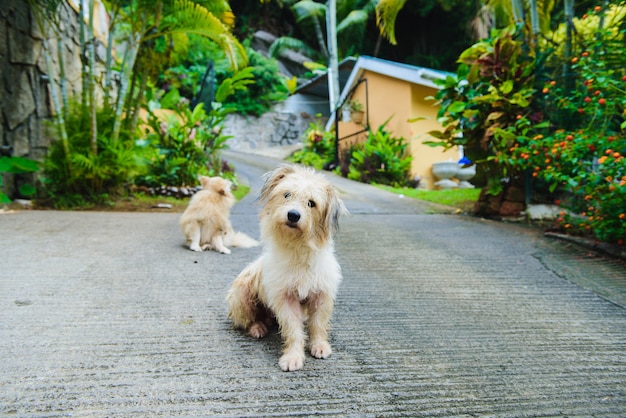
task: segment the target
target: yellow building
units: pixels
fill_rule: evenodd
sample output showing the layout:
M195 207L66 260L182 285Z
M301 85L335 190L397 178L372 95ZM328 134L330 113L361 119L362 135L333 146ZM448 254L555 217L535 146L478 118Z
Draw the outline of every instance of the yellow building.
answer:
M449 73L365 56L361 56L357 60L341 93L340 102L344 107L355 101L361 103L365 118L358 123L341 116L337 122L332 114L327 125L327 130L336 127L339 146L339 158L344 149L356 141L365 141L368 129L376 131L381 124L390 119L386 126L387 130L395 137L402 137L409 141L409 151L413 158L411 173L412 177L420 176L420 188L434 189L434 180L431 169L433 163L443 161L457 161L460 153L455 149L444 152L443 148L426 146L423 142L433 140L426 132L442 129L437 120L438 107L433 100L426 100L427 97L435 95L439 87L433 81L445 78ZM426 118L412 123L408 120L419 117Z

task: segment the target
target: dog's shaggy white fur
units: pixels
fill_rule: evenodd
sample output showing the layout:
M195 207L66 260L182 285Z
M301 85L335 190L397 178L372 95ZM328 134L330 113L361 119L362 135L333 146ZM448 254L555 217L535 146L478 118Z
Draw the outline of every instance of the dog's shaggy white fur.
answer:
M279 366L283 371L300 370L304 365L306 336L304 325L308 322L310 354L316 358L328 358L332 352L328 337L335 297L341 280L341 270L334 254L333 234L338 230L338 217L347 211L334 188L323 176L312 169L293 165L283 165L266 175L259 199L262 205L259 215L263 253L257 260L245 268L234 281L228 293L229 315L235 327L244 329L254 338L264 337L275 319L278 323L284 344Z
M231 191L231 182L220 177L213 177L201 176L200 181L203 189L193 195L188 206L180 218L180 225L190 249L194 251L214 250L224 254L230 254L231 250L226 247L231 246L247 248L259 245L257 241L243 233L234 231L229 220L230 210L235 203L235 199Z

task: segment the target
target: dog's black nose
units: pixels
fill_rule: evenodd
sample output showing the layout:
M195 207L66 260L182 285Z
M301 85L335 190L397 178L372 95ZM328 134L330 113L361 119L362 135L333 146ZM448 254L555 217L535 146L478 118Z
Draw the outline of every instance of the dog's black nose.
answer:
M299 221L299 220L301 216L299 212L295 210L291 210L288 212L288 216L287 216L289 221L294 223Z

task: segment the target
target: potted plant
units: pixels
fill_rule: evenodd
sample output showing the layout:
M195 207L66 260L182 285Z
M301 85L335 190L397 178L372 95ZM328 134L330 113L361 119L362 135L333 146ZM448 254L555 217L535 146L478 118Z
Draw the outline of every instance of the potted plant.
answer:
M364 111L363 108L363 104L357 100L351 100L349 103L349 107L351 120L355 123L360 124L363 120Z

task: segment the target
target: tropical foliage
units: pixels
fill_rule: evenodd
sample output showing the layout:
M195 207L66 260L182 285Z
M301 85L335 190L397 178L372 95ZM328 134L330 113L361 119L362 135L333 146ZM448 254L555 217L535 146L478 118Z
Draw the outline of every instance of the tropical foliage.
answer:
M411 182L409 178L412 158L407 152L408 143L402 138L395 137L386 129L387 121L375 131L369 131L366 141L354 144L348 152L347 159L349 163L346 175L350 179L362 182L389 185L396 187L408 186Z
M112 139L114 115L106 109L98 108L96 113L98 138L96 152L93 152L90 129L91 115L88 108L77 102L71 102L65 123L68 137L68 154L62 141L56 141L51 144L48 155L44 163L43 182L45 186L45 196L41 199L57 208L83 207L98 204L106 204L112 199L123 194L130 181L139 171L140 166L134 141L127 131L122 131L116 141Z
M0 159L0 204L10 203L11 200L7 194L3 192L4 181L3 178L4 173L16 175L36 172L39 170L39 166L37 162L23 157L1 156ZM20 186L18 192L25 197L33 196L36 192L35 187L29 183L25 183Z
M172 63L200 38L210 41L217 59L235 72L247 66L247 56L243 47L231 33L234 16L227 1L160 0L155 2L142 0L111 0L107 4L110 14L108 47L103 79L96 78L95 71L93 32L93 1L84 0L79 3L82 10L86 8L87 21L79 20L82 49L86 51L86 58L83 62L83 95L79 98L69 99L63 72L57 75L53 66L47 39L43 40L46 67L51 80L50 91L56 118L50 131L60 139L54 142L44 163L44 181L47 199L56 207L73 207L105 202L111 197L122 194L141 171L150 170L150 165L143 164L140 156L146 153L145 144L153 142L151 138L140 143L145 148L137 147L138 127L141 123L141 109L146 106L146 102L156 97L153 86L164 80L159 80L163 68ZM180 108L178 117L182 119L183 129L175 123L167 129L169 138L174 142L189 134L184 127L188 121L209 127L209 138L203 138L203 163L218 158L210 154L224 146L220 125L226 113L219 109L206 115L200 106L193 110ZM30 0L31 7L40 31L60 40L59 9L64 2ZM119 86L117 98L110 97L114 72L119 73ZM104 100L98 104L95 93L96 84L103 82ZM124 46L116 61L112 52L113 44ZM180 87L194 90L196 86L192 83L181 83ZM185 175L174 183L192 181ZM157 153L163 150L155 147ZM173 158L174 163L181 160Z
M569 49L552 48L553 44L542 44L536 53L525 47L524 32L520 27L491 32L493 37L476 44L461 54L458 75L446 79L436 97L441 107L439 120L446 129L430 133L437 139L433 144L447 147L463 145L467 154L479 163L487 177L491 192L498 193L502 188L504 179L523 178L535 195L556 196L558 203L570 210L559 219L558 226L570 232L592 233L601 240L623 243L626 238L626 214L624 210L626 199L626 162L623 157L626 152L626 58L622 52L626 31L618 18L625 9L623 4L595 8L579 19L573 19L573 25L581 25L579 36L568 41ZM548 37L558 39L561 28Z
M300 150L295 152L290 158L291 161L302 164L312 166L318 169L322 169L335 162L335 136L334 132L326 131L322 123L321 115L317 115L316 119L310 123L309 128L304 132L303 137L304 147Z

